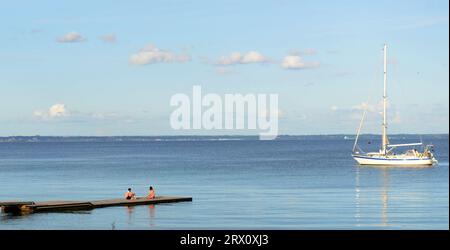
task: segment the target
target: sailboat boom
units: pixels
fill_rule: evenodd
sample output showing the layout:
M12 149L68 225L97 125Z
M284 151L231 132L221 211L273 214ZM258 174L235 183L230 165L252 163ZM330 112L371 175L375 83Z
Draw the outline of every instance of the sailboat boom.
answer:
M409 143L405 144L388 144L387 147L397 147L412 146L420 146L424 144L422 143Z
M360 123L357 133L353 147L353 150L352 151L354 152L357 145L357 144L359 137L360 133L363 123L367 110L368 109L364 109L364 110Z

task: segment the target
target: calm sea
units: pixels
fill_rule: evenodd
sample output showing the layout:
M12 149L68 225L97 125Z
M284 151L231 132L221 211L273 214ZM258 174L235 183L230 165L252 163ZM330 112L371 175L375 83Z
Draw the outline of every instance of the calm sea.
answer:
M138 195L146 195L149 185L154 186L158 195L193 196L193 202L187 202L147 206L102 208L89 211L58 213L39 213L22 216L0 214L0 229L232 229L449 229L449 135L415 136L392 136L391 141L396 143L411 142L419 139L435 145L435 154L440 163L436 166L425 168L383 168L357 166L350 155L353 142L351 137L338 136L283 136L273 141L260 141L253 137L101 137L97 138L25 137L0 138L0 200L83 200L122 197L128 187L132 187ZM379 145L378 137L366 136L361 139L362 147L368 150Z

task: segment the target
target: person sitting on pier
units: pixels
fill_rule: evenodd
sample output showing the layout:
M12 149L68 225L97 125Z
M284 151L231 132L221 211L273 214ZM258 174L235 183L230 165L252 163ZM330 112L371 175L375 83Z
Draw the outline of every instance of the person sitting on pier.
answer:
M149 195L148 193L147 199L154 199L155 197L155 192L152 186L150 186L149 191Z
M135 199L136 197L135 193L132 192L130 187L129 189L128 187L128 190L125 195L125 198L128 200Z

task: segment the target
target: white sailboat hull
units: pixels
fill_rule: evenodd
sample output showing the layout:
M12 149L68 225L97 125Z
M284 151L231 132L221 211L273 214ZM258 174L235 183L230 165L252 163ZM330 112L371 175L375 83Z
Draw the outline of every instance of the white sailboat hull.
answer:
M433 158L428 158L402 157L398 157L392 156L388 157L384 156L378 156L356 155L352 155L355 160L361 165L379 165L390 166L388 165L397 166L409 166L428 165L432 165L437 161Z
M437 162L434 157L431 149L432 145L427 145L421 153L414 148L408 150L403 154L395 154L393 150L399 147L419 146L423 143L390 144L387 134L387 51L387 45L384 43L384 77L383 81L384 85L383 92L383 111L382 134L381 147L379 152L362 153L361 151L356 151L358 139L361 131L362 126L367 109L365 109L359 126L353 147L353 158L361 165L395 166L417 166L432 165Z

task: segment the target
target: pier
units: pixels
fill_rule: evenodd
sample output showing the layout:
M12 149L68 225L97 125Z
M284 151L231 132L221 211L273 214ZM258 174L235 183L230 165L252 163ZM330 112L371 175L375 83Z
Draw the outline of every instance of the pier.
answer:
M158 196L152 199L148 199L144 197L139 197L135 199L129 200L123 198L87 201L46 201L42 202L26 201L0 201L0 206L3 213L24 213L47 212L67 211L84 210L89 210L97 208L116 206L130 206L145 205L163 203L170 203L179 202L192 201L192 197Z

